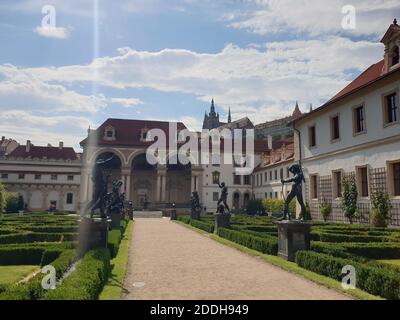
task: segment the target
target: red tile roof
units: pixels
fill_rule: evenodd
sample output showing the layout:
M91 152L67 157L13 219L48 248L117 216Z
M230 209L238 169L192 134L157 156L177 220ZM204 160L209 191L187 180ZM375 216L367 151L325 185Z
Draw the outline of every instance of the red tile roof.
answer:
M98 143L100 145L111 145L134 146L148 146L154 143L152 142L141 141L141 133L143 128L152 129L161 129L166 133L167 143L168 145L169 129L169 122L164 121L144 120L118 119L109 118L100 127L95 130L93 134L97 135ZM110 141L104 139L104 132L106 127L111 126L115 129L115 140ZM186 129L186 126L181 122L176 122L178 131ZM80 142L80 144L83 145L87 142L87 138Z
M384 64L384 60L382 60L377 63L372 65L367 69L348 85L333 97L329 101L335 100L348 94L351 92L356 90L369 83L374 81L379 78L382 74L382 72Z
M10 153L7 157L10 158L25 158L23 159L32 158L30 159L36 158L43 159L43 158L59 160L77 160L78 158L73 148L69 147L65 147L61 148L57 147L41 146L37 146L31 145L29 152L26 151L26 146L20 145Z

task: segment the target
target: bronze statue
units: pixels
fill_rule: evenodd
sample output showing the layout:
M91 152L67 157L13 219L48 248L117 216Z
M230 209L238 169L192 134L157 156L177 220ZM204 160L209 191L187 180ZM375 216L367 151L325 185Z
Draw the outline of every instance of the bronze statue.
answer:
M227 185L226 187L225 182L221 182L223 183L218 183L218 185L221 189L221 194L219 199L217 203L217 213L229 213L230 211L228 204L227 205L228 190ZM226 210L228 212L225 212L225 208Z
M283 184L293 182L291 191L290 192L285 200L284 210L283 215L278 221L287 220L291 220L289 209L289 205L292 200L296 197L301 207L302 213L302 220L304 221L309 220L306 207L303 200L302 191L302 182L305 181L303 172L301 166L298 164L294 164L288 169L294 176L291 178L286 180L281 178L282 186Z
M107 167L114 159L114 155L109 158L105 160L100 160L96 161L92 171L92 178L93 188L92 199L87 205L83 213L85 215L90 211L90 218L92 218L96 209L99 209L101 218L107 218L106 210L106 206L107 188L109 178L111 174L111 170Z
M197 191L193 191L190 199L191 201L191 218L194 219L199 219L200 217L201 207L199 197L199 195Z
M122 212L124 208L124 194L120 192L121 187L123 182L119 181L113 181L113 183L112 192L111 192L107 194L107 198L106 213L108 217L112 213L122 213Z

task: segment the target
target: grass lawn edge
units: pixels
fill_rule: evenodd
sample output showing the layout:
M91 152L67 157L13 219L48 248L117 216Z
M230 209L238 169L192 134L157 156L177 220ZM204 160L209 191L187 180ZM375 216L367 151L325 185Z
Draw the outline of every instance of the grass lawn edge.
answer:
M372 295L358 288L349 290L345 290L342 286L340 282L333 279L313 272L300 267L296 263L285 260L279 257L265 254L220 237L215 234L211 234L180 221L174 219L174 222L192 230L204 236L206 236L222 244L229 246L252 256L258 257L271 264L289 272L299 275L308 280L339 292L357 299L364 300L384 300L383 298Z
M123 287L123 283L127 269L129 250L132 234L134 222L130 220L128 223L127 227L120 244L118 252L115 258L110 261L110 264L114 266L108 279L102 291L99 296L99 300L119 300L121 297Z

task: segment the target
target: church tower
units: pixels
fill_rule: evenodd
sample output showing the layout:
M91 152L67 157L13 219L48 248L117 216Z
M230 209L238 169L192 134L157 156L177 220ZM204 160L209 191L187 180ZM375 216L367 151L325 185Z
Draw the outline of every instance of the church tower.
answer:
M231 110L229 106L228 120L228 123L231 123L232 122L231 117Z
M203 124L202 128L210 130L218 127L222 125L219 120L219 113L216 112L215 109L214 99L212 98L209 114L205 113L204 117Z

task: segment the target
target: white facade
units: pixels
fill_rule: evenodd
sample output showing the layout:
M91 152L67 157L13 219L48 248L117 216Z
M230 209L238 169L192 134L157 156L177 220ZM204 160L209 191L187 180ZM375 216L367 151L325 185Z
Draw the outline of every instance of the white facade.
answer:
M306 175L305 196L309 204L314 218L320 218L319 211L319 202L323 199L332 203L333 210L330 219L337 221L346 221L339 207L340 181L344 175L355 174L359 197L359 208L361 212L360 222L368 222L371 209L370 200L372 193L377 190L387 191L392 200L393 207L391 225L400 225L400 195L397 188L399 179L397 166L400 162L400 113L399 109L400 73L400 64L388 67L386 63L390 60L386 56L384 61L373 66L357 79L353 83L352 89L340 94L323 106L306 116L295 122L296 160L300 159ZM400 41L400 33L396 34L391 41ZM363 78L374 77L374 80L363 83Z
M80 174L80 170L81 164L79 160L73 161L56 160L0 158L0 181L5 185L7 190L11 192L15 192L21 195L28 210L35 211L41 211L49 209L52 204L58 211L77 211L79 202Z

